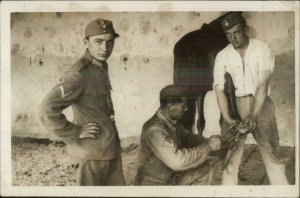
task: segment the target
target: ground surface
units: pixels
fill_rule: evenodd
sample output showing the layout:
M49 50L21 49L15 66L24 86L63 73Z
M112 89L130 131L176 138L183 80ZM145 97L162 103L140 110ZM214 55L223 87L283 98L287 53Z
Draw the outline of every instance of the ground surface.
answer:
M75 162L68 155L65 150L65 145L60 142L55 142L46 140L12 137L12 170L13 185L20 186L66 186L75 185L75 178L74 174L75 170ZM258 149L256 145L246 145L239 175L239 182L243 185L252 185L269 184L268 177ZM135 137L128 140L122 140L122 152L123 168L127 184L132 185L136 173L137 165L137 155L139 150L138 139ZM287 175L290 183L294 183L295 179L295 150L291 147L281 147L280 155L282 160L286 166ZM213 178L212 185L219 185L221 181L221 163L217 163Z

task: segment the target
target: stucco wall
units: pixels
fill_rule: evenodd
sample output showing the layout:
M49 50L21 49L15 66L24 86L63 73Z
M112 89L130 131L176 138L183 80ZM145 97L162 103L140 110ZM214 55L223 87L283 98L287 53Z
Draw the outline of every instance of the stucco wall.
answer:
M49 137L47 132L37 119L37 108L44 96L53 85L58 82L59 77L65 70L67 66L73 63L83 54L84 48L82 41L85 27L90 21L100 17L112 20L116 30L121 36L116 40L114 51L108 62L113 91L112 95L116 113L117 126L121 137L139 135L143 124L158 108L158 95L161 88L173 81L173 48L175 43L184 35L189 32L200 28L203 23L208 23L222 14L221 12L149 12L145 13L127 12L125 13L12 13L11 18L11 48L12 92L12 134L21 136L42 137ZM295 133L295 113L294 106L295 102L294 51L295 47L294 28L294 16L292 12L246 12L245 17L250 27L250 36L269 43L276 56L276 66L271 83L272 97L276 106L276 113L280 133L281 143L285 145L294 145ZM211 98L207 98L206 103L210 107L205 109L210 123L206 129L206 134L220 130L216 124L218 110L215 102L213 93L209 93ZM66 112L71 119L71 112Z

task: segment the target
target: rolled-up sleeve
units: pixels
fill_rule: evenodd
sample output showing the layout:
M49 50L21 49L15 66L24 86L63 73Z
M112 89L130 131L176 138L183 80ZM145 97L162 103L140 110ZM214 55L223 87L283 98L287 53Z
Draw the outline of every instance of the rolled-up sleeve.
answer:
M170 168L176 171L181 171L196 167L202 164L206 161L208 156L210 152L210 148L208 144L205 143L196 147L192 148L184 148L178 149L178 146L168 134L164 129L154 126L156 127L151 127L147 133L148 135L146 139L147 144L158 158Z
M217 86L222 89L224 89L225 79L224 80L224 75L226 71L225 72L224 60L222 59L223 55L220 53L218 53L215 60L214 70L213 74L214 78L213 88L214 90L216 85Z
M66 143L70 143L75 142L78 138L82 129L73 123L67 120L63 112L64 108L65 109L75 102L79 97L82 94L83 88L82 78L78 72L66 72L61 79L59 84L54 87L50 91L46 96L42 102L39 108L39 116L42 123L51 133L53 133Z
M271 50L267 44L263 44L265 45L261 46L260 51L258 54L259 58L258 59L258 70L260 71L267 70L271 70L269 71L273 72L275 64L275 60L273 52Z

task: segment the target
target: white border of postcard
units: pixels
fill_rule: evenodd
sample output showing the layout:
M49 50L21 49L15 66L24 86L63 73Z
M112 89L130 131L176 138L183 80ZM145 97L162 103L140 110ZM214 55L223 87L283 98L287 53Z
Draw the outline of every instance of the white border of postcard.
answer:
M299 1L90 1L86 2L80 1L2 1L1 4L1 196L60 196L102 196L106 197L113 196L117 197L126 196L143 196L150 197L157 196L180 197L210 197L221 196L252 197L256 196L263 197L299 197ZM29 187L20 187L12 186L11 159L11 116L11 94L10 71L10 12L106 12L108 11L121 12L140 11L138 12L151 11L155 11L159 12L164 11L294 11L295 15L295 47L296 59L295 63L296 89L296 159L296 178L295 185L285 186L180 186L138 187L134 186L118 187L40 187L33 186Z

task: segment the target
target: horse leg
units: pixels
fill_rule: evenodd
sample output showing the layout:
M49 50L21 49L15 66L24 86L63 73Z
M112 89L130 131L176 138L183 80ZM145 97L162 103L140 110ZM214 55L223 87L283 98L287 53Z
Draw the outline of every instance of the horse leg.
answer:
M191 98L187 98L187 104L188 110L185 114L181 122L185 128L186 129L191 132L194 132L193 129L195 119L196 105L196 99L193 97L189 97Z
M205 124L204 111L204 101L207 91L206 92L199 94L199 96L197 98L197 106L198 116L197 125L198 135L202 136L204 128L205 128Z

